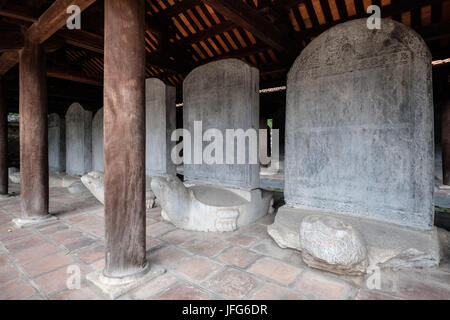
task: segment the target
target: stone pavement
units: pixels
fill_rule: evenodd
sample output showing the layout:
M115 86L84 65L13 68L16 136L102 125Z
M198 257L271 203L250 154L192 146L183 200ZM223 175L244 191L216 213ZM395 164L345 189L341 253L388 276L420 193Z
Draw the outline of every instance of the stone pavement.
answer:
M148 256L151 263L163 266L168 271L162 276L141 286L119 299L300 299L450 299L450 233L440 232L445 255L440 269L395 272L381 271L366 277L344 277L308 268L302 261L300 253L287 249L280 249L267 234L266 226L272 223L274 216L265 217L256 223L232 233L222 234L210 234L184 231L177 229L172 225L161 221L160 210L152 209L147 212L147 242ZM71 195L64 189L54 188L50 190L51 213L59 217L59 222L40 228L17 230L11 227L10 221L20 214L20 202L18 196L0 201L0 299L56 299L105 299L98 290L86 282L85 276L92 271L102 269L104 265L104 242L103 207L91 194ZM81 289L67 289L67 283L71 278L73 270L70 266L78 266L81 273ZM12 191L18 191L18 186L12 185ZM371 290L367 287L379 289Z

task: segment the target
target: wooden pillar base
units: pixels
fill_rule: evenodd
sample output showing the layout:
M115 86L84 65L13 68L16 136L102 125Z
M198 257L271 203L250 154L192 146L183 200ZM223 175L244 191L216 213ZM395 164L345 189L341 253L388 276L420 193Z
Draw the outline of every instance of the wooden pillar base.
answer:
M116 299L144 284L152 280L165 273L165 269L154 265L151 266L147 263L141 271L132 275L118 278L106 276L103 271L97 271L87 275L87 280L91 282L96 287L102 291L102 293L110 299Z

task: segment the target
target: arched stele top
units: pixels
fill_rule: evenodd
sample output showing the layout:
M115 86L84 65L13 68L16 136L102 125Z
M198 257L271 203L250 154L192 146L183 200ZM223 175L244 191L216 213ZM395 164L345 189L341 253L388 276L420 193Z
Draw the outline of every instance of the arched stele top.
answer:
M103 121L103 107L99 109L95 114L93 118L93 122L102 121Z
M48 115L49 128L50 127L51 127L59 125L61 121L61 117L56 113L52 113Z
M85 110L78 102L72 103L68 110L66 114L66 117L71 114L82 112L86 111Z
M393 63L401 63L406 59L422 59L431 61L431 54L428 47L423 39L413 30L401 23L387 19L382 19L381 24L381 29L375 29L371 30L367 28L367 19L358 19L337 25L323 33L309 44L295 61L288 75L288 82L307 75L301 73L305 71L313 71L318 68L328 67L337 71L342 72L365 68L376 67L388 61L384 60L377 60L377 57L383 57ZM408 52L411 56L399 55L394 53L404 53Z
M200 85L211 86L216 85L221 86L220 79L227 79L227 81L238 81L243 82L248 81L248 78L253 77L259 77L259 70L253 67L249 64L239 59L224 59L205 64L191 71L185 79L183 85L184 91L188 90L192 90L191 86L198 87ZM199 84L198 79L203 79ZM255 87L255 90L258 91L259 87ZM219 76L222 72L223 76Z
M155 78L151 77L153 78L148 78L146 79L146 83L151 83L152 86L157 86L161 88L165 88L167 85L161 80L157 78Z

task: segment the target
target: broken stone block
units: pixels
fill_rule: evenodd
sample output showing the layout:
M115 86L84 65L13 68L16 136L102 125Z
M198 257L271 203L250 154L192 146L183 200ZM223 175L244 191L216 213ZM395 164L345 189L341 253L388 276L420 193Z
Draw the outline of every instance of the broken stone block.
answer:
M333 217L309 216L303 219L300 228L300 245L304 262L311 267L328 271L340 274L355 275L365 274L367 266L367 251L364 243L358 231L351 226Z

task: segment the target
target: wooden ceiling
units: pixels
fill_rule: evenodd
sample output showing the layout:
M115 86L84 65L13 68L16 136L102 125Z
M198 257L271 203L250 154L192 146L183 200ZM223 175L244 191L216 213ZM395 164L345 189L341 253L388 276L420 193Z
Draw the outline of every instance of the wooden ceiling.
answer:
M197 66L216 60L227 58L238 58L257 67L261 74L261 86L265 88L284 84L287 72L295 59L304 47L322 32L339 23L368 16L365 9L372 4L380 5L382 17L396 20L416 30L426 40L435 59L450 58L450 0L145 0L147 17L146 43L147 57L147 76L159 78L168 84L180 87L186 75ZM82 31L69 31L64 28L55 33L45 44L48 48L48 76L97 87L101 90L103 71L103 0L97 0L82 13ZM13 34L15 26L30 26L47 10L54 1L42 0L0 0L0 33L4 39ZM0 56L0 74L6 74L9 79L16 79L17 67L11 67L11 56L15 54L12 50ZM14 41L9 40L12 48Z

